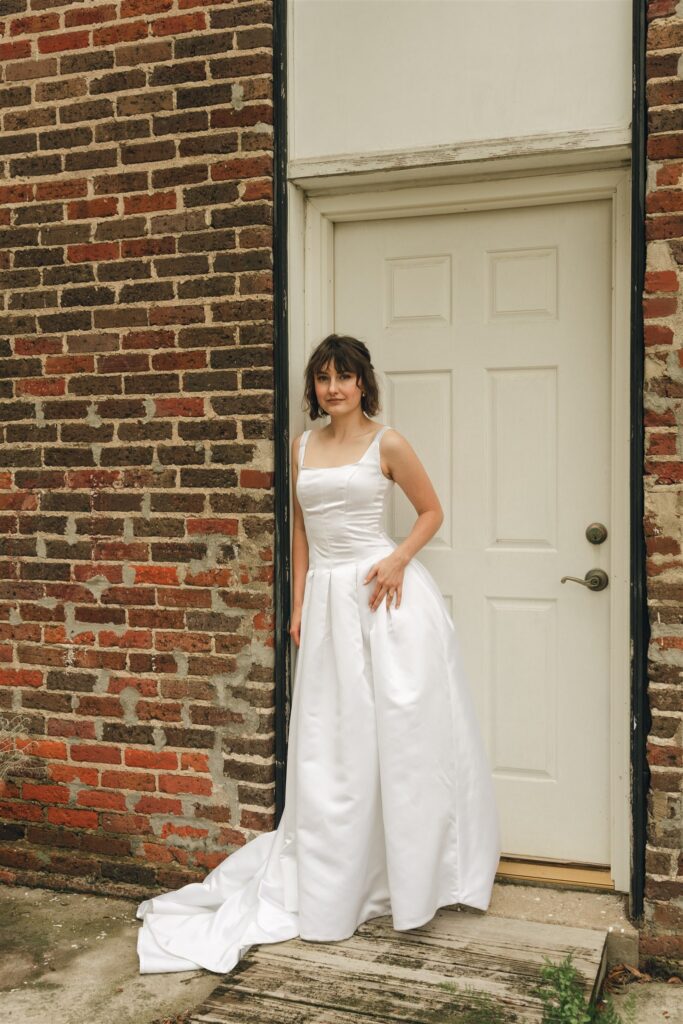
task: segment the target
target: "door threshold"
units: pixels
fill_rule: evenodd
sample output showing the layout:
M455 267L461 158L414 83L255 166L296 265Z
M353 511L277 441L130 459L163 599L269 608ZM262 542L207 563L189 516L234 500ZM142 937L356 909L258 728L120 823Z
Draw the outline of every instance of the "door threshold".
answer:
M609 867L578 864L570 862L557 862L509 857L501 857L496 874L496 878L514 881L538 882L566 886L588 887L605 891L615 891L614 882Z

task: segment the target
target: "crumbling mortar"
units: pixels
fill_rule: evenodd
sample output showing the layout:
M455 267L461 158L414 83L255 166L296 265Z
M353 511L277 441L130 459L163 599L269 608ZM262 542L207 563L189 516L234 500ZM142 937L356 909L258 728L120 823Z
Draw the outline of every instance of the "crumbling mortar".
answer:
M159 726L155 726L152 731L152 735L154 744L154 750L159 751L164 748L167 744L166 736L164 730Z
M111 585L108 579L102 575L98 575L90 578L83 584L91 593L98 603L100 603L102 595Z

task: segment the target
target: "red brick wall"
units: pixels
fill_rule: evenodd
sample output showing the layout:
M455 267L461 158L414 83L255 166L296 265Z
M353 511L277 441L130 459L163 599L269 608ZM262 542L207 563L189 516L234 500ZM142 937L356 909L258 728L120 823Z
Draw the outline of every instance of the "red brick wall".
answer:
M269 0L90 0L3 0L0 42L2 129L0 136L0 531L0 714L25 714L32 760L6 782L0 801L0 880L110 891L178 884L201 875L255 833L274 827L272 341L272 12Z
M683 82L679 70L683 56L683 18L676 14L677 0L651 0L648 7L649 25L647 38L648 174L646 229L647 246L646 291L643 302L645 322L645 418L646 440L645 488L651 640L649 655L649 697L652 714L652 728L648 747L652 786L648 800L648 830L645 923L641 939L641 951L683 956L683 852L681 848L683 759L682 624L683 575L681 558L682 470L680 426L683 403L683 338L679 297L683 266Z

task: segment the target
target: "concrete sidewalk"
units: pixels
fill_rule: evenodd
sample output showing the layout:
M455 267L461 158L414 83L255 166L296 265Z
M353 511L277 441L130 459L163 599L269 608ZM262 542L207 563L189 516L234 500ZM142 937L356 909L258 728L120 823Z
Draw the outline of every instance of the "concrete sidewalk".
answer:
M0 994L3 1024L21 1024L122 1024L182 1024L185 1015L204 1002L221 981L221 976L205 971L140 976L135 941L141 923L134 917L137 901L0 885ZM618 1009L623 1009L624 1024L672 1024L683 1019L683 984L654 981L628 985L624 992L613 997ZM529 886L506 886L495 886L502 916L514 916L510 904L514 899L519 917L541 920L546 916L557 919L560 894ZM626 1012L630 1001L635 1006L632 1015ZM544 905L550 898L552 911Z
M139 975L136 942L140 921L135 918L136 901L2 885L0 889L0 987L3 1024L137 1024L149 1024L187 1012L212 992L221 977L206 971L156 975Z

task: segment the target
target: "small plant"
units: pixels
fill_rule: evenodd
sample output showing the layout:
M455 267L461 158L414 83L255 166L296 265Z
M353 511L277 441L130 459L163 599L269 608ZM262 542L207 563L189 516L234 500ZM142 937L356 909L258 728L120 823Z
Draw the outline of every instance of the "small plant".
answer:
M21 716L10 717L5 715L0 715L0 783L9 776L17 773L21 765L29 760L29 748L36 741L29 741L28 747L19 748L16 741L27 732L29 727L29 719Z
M542 1024L624 1024L614 1005L610 996L593 1004L589 1003L585 996L581 975L572 962L571 952L558 964L552 963L548 957L544 956L546 964L540 971L542 982L531 990L532 994L538 997L543 1005ZM632 1006L632 1001L626 1012L630 1020L629 1010Z

